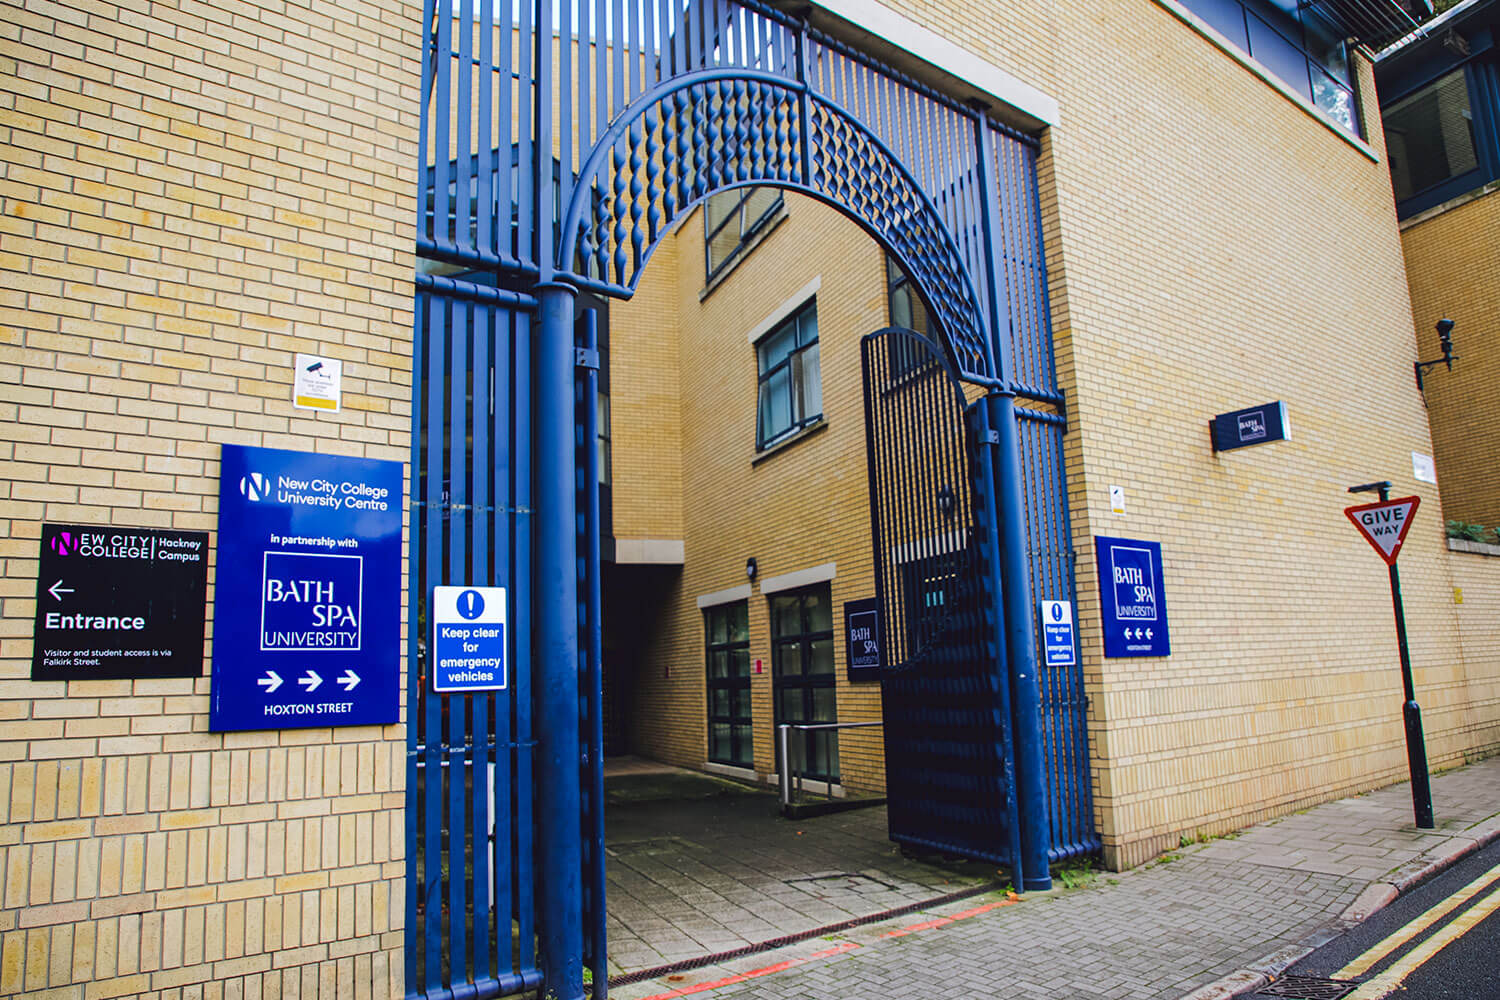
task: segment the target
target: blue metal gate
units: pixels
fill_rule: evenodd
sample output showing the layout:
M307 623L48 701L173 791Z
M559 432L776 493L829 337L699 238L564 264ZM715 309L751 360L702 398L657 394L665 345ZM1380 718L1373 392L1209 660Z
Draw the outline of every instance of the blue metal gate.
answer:
M971 415L994 443L969 471L982 486L971 557L989 575L990 641L1008 673L1015 790L1005 837L1024 844L1026 888L1047 885L1046 860L1095 846L1078 676L1037 675L1034 596L1072 596L1072 576L1061 460L1061 401L1052 372L1035 182L1036 143L974 106L941 93L820 30L816 8L794 15L754 0L426 0L419 147L418 290L413 422L409 690L407 989L412 997L492 996L544 986L566 1000L582 996L585 953L601 995L604 952L598 741L598 498L588 463L597 404L590 380L587 311L574 309L578 290L629 298L658 239L708 195L737 186L771 185L802 192L845 211L888 251L922 296L953 374L988 394ZM435 584L504 584L510 592L512 687L501 695L436 697L425 688L426 601Z
M966 406L962 388L938 344L912 331L891 328L864 337L861 346L876 595L881 610L886 664L881 676L884 746L890 837L901 844L990 860L1015 871L1020 852L1012 753L1010 693L1001 627L995 508L987 452L975 447L989 436L985 408Z
M530 624L516 596L531 570L530 349L532 326L528 297L423 280L417 296L413 394L412 503L410 525L407 817L406 981L408 996L480 998L507 995L535 987L542 981L535 954L535 899L533 875L533 752ZM429 602L433 586L451 583L507 587L509 688L503 691L469 695L439 695L431 690L426 653L430 637Z

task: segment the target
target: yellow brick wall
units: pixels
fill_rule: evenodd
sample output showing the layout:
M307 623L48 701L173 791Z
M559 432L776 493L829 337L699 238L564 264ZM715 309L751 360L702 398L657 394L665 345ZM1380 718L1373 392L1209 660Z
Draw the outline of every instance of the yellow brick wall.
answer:
M1442 356L1435 324L1440 318L1453 318L1456 361L1451 372L1440 366L1427 370L1425 397L1432 428L1434 453L1445 517L1500 528L1500 463L1494 459L1500 447L1500 315L1500 243L1494 235L1500 230L1500 185L1491 185L1490 191L1447 210L1424 214L1402 226L1401 239L1405 255L1419 355L1424 361Z
M680 240L668 236L652 254L646 277L629 303L610 305L610 361L613 462L614 533L617 539L682 540L682 465L679 307L675 283L664 278L701 259L701 239L695 257L693 245L679 248Z
M1377 121L1367 117L1374 159L1336 135L1157 4L1068 4L1059 19L1074 71L1057 82L1064 123L1050 134L1047 211L1057 213L1050 232L1060 367L1071 398L1070 469L1098 810L1109 861L1130 865L1196 831L1215 832L1405 776L1395 642L1384 567L1342 515L1348 485L1384 478L1427 500L1401 557L1416 674L1434 766L1453 764L1475 749L1466 731L1467 690L1451 605L1449 569L1436 490L1411 478L1411 451L1430 452L1424 409L1412 383L1408 301ZM1170 659L1102 659L1092 533L1162 541L1173 648ZM1288 404L1293 440L1213 456L1206 423L1216 413L1278 399ZM1128 514L1111 514L1111 485L1124 487ZM1370 93L1369 66L1360 61L1361 87Z
M1494 624L1500 617L1500 556L1455 552L1450 555L1455 592L1454 614L1460 629L1468 691L1465 743L1474 748L1471 755L1476 757L1500 743L1500 631Z
M30 682L38 539L43 521L215 531L219 445L230 442L399 460L408 455L419 8L407 2L265 7L249 18L218 5L184 0L141 7L45 2L6 6L0 32L0 534L4 565L0 648L0 996L136 996L389 997L401 993L404 733L401 726L210 735L207 680ZM301 350L344 361L343 413L315 414L290 407L291 360Z
M664 414L646 426L680 420L681 518L687 563L668 597L662 622L638 679L637 703L651 707L637 715L633 736L637 751L674 763L701 766L707 756L704 618L695 598L744 584L746 558L758 560L759 580L830 563L837 567L831 583L839 721L878 721L878 685L847 683L841 631L843 602L873 595L858 338L887 324L883 255L874 242L835 210L797 195L787 195L785 218L705 296L702 213L694 211L667 240L676 255L654 257L635 301L613 312L614 329L653 337L653 320L635 318L668 302L673 315L657 317L679 329L680 414ZM816 294L825 425L756 464L757 355L746 334L815 277L822 281ZM774 771L771 643L768 598L757 584L749 601L750 659L763 662L763 674L752 675L755 770L765 776ZM876 729L846 734L843 755L846 785L866 790L884 786ZM617 451L618 477L657 481L646 454L622 446ZM614 355L624 358L634 349L627 332L614 337ZM656 391L617 381L615 398ZM631 531L617 514L617 534Z

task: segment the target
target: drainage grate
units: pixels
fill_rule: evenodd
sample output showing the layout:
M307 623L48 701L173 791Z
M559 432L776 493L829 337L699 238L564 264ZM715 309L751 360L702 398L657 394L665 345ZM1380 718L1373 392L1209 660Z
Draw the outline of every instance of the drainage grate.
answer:
M1288 975L1259 990L1255 995L1261 997L1297 998L1295 1000L1339 1000L1355 989L1359 983L1304 976Z

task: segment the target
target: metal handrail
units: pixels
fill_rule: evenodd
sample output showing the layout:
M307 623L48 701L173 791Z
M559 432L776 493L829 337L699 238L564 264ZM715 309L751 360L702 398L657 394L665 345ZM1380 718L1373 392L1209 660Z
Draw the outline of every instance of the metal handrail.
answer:
M790 746L789 731L794 730L804 733L811 731L879 727L883 722L861 722L812 724L781 724L777 726L780 763L778 779L781 804L783 808L790 805L792 800L792 790ZM830 776L825 782L826 798L831 802L833 783ZM799 769L796 788L799 795L803 792L803 775ZM799 749L806 755L806 739L804 735Z

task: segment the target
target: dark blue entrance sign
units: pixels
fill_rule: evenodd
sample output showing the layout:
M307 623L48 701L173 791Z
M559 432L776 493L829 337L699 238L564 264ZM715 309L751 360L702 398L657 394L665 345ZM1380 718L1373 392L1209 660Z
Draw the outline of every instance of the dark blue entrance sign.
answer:
M431 604L433 617L431 688L436 692L446 694L505 689L507 685L506 648L506 590L499 587L472 587L436 586Z
M401 463L229 445L222 448L211 680L210 730L217 731L384 724L398 720L401 534L403 483Z
M1249 446L1290 439L1290 430L1284 402L1279 401L1217 415L1210 422L1211 435L1215 452L1227 451Z
M1169 627L1164 597L1161 545L1156 542L1096 536L1105 657L1161 657L1170 655Z

